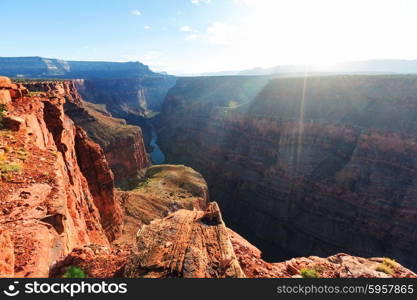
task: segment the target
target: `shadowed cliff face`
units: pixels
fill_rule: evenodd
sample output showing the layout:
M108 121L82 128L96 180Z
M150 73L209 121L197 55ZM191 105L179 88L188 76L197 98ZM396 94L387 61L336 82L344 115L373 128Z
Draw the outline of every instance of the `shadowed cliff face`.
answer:
M107 110L115 117L125 119L129 125L141 126L147 147L151 139L151 129L144 118L160 111L162 103L169 89L175 85L176 77L154 72L147 66L139 62L130 62L120 63L116 62L76 61L69 61L39 57L0 57L0 74L15 78L74 79L82 97L87 101L97 104L103 104L107 106Z
M104 122L101 118L111 118L102 107L89 104L85 108L71 81L47 81L27 84L31 91L18 84L14 84L7 78L0 77L0 102L2 106L0 122L0 245L0 277L33 277L62 276L70 266L79 266L91 277L240 277L300 277L300 270L304 267L319 268L320 277L415 277L413 273L392 261L389 274L377 271L378 265L384 262L382 258L366 259L340 254L324 259L316 257L300 258L278 264L271 264L261 259L261 252L241 237L226 227L217 204L208 202L208 190L205 179L197 172L185 166L163 165L148 168L144 179L133 191L115 193L113 186L113 175L105 158L103 150L88 138L86 133L65 114L64 105L70 104L83 115L91 117L91 123ZM237 114L233 112L248 107L248 103L233 101L230 106L210 111L210 116L218 118L223 129L227 129L220 121L232 122L236 127L235 138L242 136L242 128L256 128L249 134L262 136L264 128L241 112ZM226 171L218 180L228 180ZM242 178L246 176L244 172L238 171ZM243 161L242 154L237 162ZM200 117L207 113L204 109ZM335 132L330 126L329 132ZM260 169L253 168L254 173ZM254 218L251 222L260 221Z
M105 105L106 109L115 117L123 119L129 124L141 127L145 144L149 153L152 150L150 144L152 137L152 129L146 118L161 110L162 103L169 89L176 84L176 78L172 76L162 75L156 75L152 76L146 76L130 78L112 79L101 79L79 80L74 81L79 92L85 100L96 104Z
M169 89L175 85L176 78L172 76L161 75L159 76L147 76L135 78L107 79L80 80L76 81L77 87L83 98L90 102L101 104L105 104L110 112L117 117L126 117L130 114L140 116L144 116L153 111L160 111L162 103Z
M219 202L227 223L261 247L267 257L274 260L297 256L316 255L325 256L340 252L363 256L384 256L393 257L408 267L417 268L417 261L415 256L417 208L414 194L417 184L414 179L417 168L416 152L417 78L412 76L338 76L271 80L251 103L226 108L206 96L207 90L195 89L199 84L198 78L179 82L168 95L158 125L159 143L169 163L187 164L202 173L208 182L212 200ZM192 95L182 92L186 89L195 91ZM213 82L212 89L217 89Z

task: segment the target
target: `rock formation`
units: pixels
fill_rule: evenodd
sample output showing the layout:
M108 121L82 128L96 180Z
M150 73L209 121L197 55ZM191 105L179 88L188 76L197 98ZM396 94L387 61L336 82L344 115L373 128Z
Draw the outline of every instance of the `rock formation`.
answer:
M137 250L127 263L125 267L125 277L131 277L159 278L170 277L197 278L213 278L244 277L244 274L237 260L225 226L222 220L219 207L212 201L205 212L199 211L180 210L161 220L156 220L142 227L137 235Z
M163 101L169 89L175 85L176 79L172 76L153 74L152 76L132 77L128 77L117 79L112 78L106 79L94 79L84 78L84 80L79 80L75 81L77 88L85 100L98 104L105 104L107 108L114 116L125 119L131 124L138 125L134 118L143 117L152 112L160 112Z
M129 78L141 76L148 76L156 74L150 70L149 67L139 62L128 62L124 63L114 62L99 62L77 61L68 61L39 57L0 57L0 73L6 76L18 78L40 78L44 79L49 78L75 79L84 78Z
M132 245L135 241L137 231L144 225L148 225L152 220L164 218L171 213L180 209L195 210L205 210L209 201L207 185L203 177L198 173L192 169L184 166L174 165L160 165L150 167L147 171L143 180L135 189L128 191L118 191L117 194L124 211L124 226L123 235L114 242L120 245Z
M206 78L204 90L200 78L180 79L168 95L158 122L158 142L168 162L188 165L202 173L209 185L211 199L219 203L227 223L262 249L268 259L276 261L299 256L319 255L326 256L341 252L367 257L378 256L392 257L407 267L417 268L415 252L417 221L414 192L417 186L413 176L417 170L415 155L417 142L415 117L417 113L417 79L413 76L328 76L330 77L290 78L272 80L257 96L247 102L234 98L237 104L226 107L225 102L211 96L211 91L217 91L217 79Z
M342 253L326 258L322 258L314 256L294 258L288 261L276 263L270 263L263 260L261 251L252 245L239 235L224 226L220 212L216 203L211 203L205 211L197 210L180 210L173 213L164 218L155 218L147 225L142 226L137 233L137 241L131 241L121 246L119 245L112 250L102 246L92 245L74 249L54 270L51 275L60 277L69 266L76 266L84 270L89 277L97 278L110 277L143 277L148 278L175 277L196 278L209 277L288 278L316 277L327 278L417 278L417 275L394 261L384 258L368 258L356 257Z
M109 118L115 122L103 107L93 105L90 112L70 81L25 82L28 89L21 84L12 83L8 78L0 77L0 202L0 277L62 277L70 266L78 266L90 277L193 277L216 278L239 277L298 277L302 276L337 277L416 277L415 273L386 258L362 258L340 253L324 259L315 256L295 258L281 263L270 263L263 260L261 251L226 226L216 201L209 203L208 188L204 178L196 171L182 165L165 165L149 167L133 191L115 191L112 174L103 150L87 137L87 133L66 115L64 106L69 104L82 115L91 117L93 123ZM350 230L357 230L359 236L344 244L359 252L366 246L372 246L386 235L387 226L379 220L390 222L392 231L389 241L395 241L398 245L385 248L399 254L401 260L412 246L413 214L411 198L398 196L383 202L380 189L358 182L348 186L343 180L362 179L364 170L375 176L386 170L380 164L397 167L406 160L409 167L414 147L411 138L394 131L400 127L403 131L407 124L393 122L390 134L369 130L355 137L356 127L314 122L304 124L302 139L290 138L291 134L299 136L299 129L291 121L275 120L270 117L259 117L259 109L267 114L280 103L276 99L271 102L257 99L255 107L247 102L261 82L247 88L242 101L227 102L228 96L238 96L239 90L236 86L227 97L218 100L216 106L198 100L189 109L189 102L197 99L169 98L159 124L164 136L170 135L163 126L172 126L173 134L183 133L173 140L194 150L202 148L207 156L198 161L200 153L186 151L191 161L206 168L215 197L221 200L234 225L241 219L257 238L271 238L270 243L294 252L301 238L313 253L316 249L338 249L329 247L329 230L333 230L335 242L344 242L335 234L343 228L348 238ZM319 173L299 178L314 164L302 150L294 167L283 149L278 156L273 147L293 145L296 141L304 146L318 145L327 156L320 161ZM336 151L338 159L346 159L348 147L353 147L349 161L337 170L325 159L337 160L330 153ZM192 110L191 123L175 123L178 105L185 116ZM283 196L288 182L296 195L290 203ZM316 216L328 217L319 232ZM412 98L394 99L412 108ZM165 139L165 146L171 156L177 152ZM306 185L307 179L318 179L314 189ZM215 158L222 155L225 165L220 167ZM368 190L367 199L356 194ZM297 216L299 223L287 218ZM371 153L380 155L366 160ZM265 90L262 99L270 99ZM352 218L352 206L358 209ZM219 128L232 132L225 135ZM197 134L198 140L187 140ZM402 185L403 173L398 172ZM386 193L381 183L379 188ZM309 191L311 198L304 196Z
M240 265L246 276L250 278L302 278L303 269L313 271L316 276L320 278L417 278L417 274L407 269L395 262L382 258L365 258L352 256L344 253L340 253L327 258L322 258L315 256L294 258L285 262L273 263L267 262L263 260L261 251L247 241L238 234L228 228L229 236ZM386 267L380 269L381 265Z
M0 57L0 74L15 78L68 79L73 79L84 99L93 103L106 105L108 110L115 117L125 119L129 125L141 126L145 139L145 145L149 146L151 135L151 129L146 121L146 117L160 111L162 104L169 89L175 85L176 77L170 75L154 72L147 66L139 62L110 62L68 61L39 57Z
M115 182L118 187L128 188L136 185L143 176L144 170L150 165L150 161L144 145L141 129L136 126L129 126L123 119L116 119L111 116L104 107L86 102L82 99L74 85L74 81L30 81L23 84L33 93L45 92L48 95L59 95L67 100L64 105L65 112L75 123L86 131L91 139L102 147L105 153L106 158L115 176Z
M6 105L6 115L3 119L3 128L0 132L0 170L1 174L0 195L0 229L2 233L2 243L6 243L8 248L13 248L14 256L14 275L18 277L47 277L51 266L68 254L72 249L93 243L109 247L109 239L116 238L121 231L122 221L119 204L109 190L112 186L112 175L103 154L95 143L89 141L81 129L76 127L69 117L64 114L63 106L66 100L62 95L30 95L28 90L21 85L12 83L3 77L0 81L0 90L9 92L11 100ZM90 154L88 165L89 173L84 174L87 166L79 165L79 158L86 153ZM107 178L102 183L99 178ZM113 215L109 216L109 210Z

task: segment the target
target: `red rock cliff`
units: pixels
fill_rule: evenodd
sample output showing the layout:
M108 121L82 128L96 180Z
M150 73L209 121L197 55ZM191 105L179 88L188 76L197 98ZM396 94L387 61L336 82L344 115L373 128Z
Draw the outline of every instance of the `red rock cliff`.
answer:
M341 252L366 257L390 257L411 268L417 268L417 259L415 255L417 216L414 191L417 187L414 175L417 171L417 141L415 117L417 110L417 79L411 76L331 76L327 77L277 79L272 81L252 100L244 103L238 93L232 98L242 105L229 105L210 96L218 89L218 81L208 78L204 79L206 90L201 89L201 79L181 79L168 95L159 119L158 142L167 159L167 163L185 164L202 173L209 184L211 199L219 203L226 221L262 249L270 260L281 260L293 257L314 255L327 256ZM244 91L246 84L240 84L240 91ZM228 78L221 79L228 83Z
M7 112L2 122L3 128L0 132L0 227L2 246L13 250L14 259L8 259L9 263L14 265L14 277L47 277L51 267L76 247L92 244L109 246L109 241L117 236L121 229L122 219L119 206L113 195L112 176L102 152L97 145L89 141L81 129L76 127L69 117L64 114L63 104L70 98L77 100L63 83L49 84L47 93L29 94L28 90L19 84L13 84L6 78L0 78L1 101L6 104Z
M35 81L24 84L30 91L38 93L43 92L49 95L60 95L66 99L65 107L65 113L70 116L75 123L86 131L89 137L103 148L105 155L114 174L117 186L125 188L135 186L142 177L144 173L144 169L150 165L150 160L145 148L142 132L139 127L127 125L125 120L113 118L103 105L96 105L83 101L76 88L73 81L51 81L39 82Z

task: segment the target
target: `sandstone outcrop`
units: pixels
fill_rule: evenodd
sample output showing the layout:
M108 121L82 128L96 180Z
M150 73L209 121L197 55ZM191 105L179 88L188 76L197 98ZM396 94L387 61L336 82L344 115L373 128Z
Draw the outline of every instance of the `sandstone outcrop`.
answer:
M61 261L51 270L50 277L57 278L63 277L63 276L70 267L76 267L83 271L88 278L118 278L123 277L123 271L128 258L131 254L130 248L116 248L112 249L100 245L93 244L73 249L72 252Z
M116 237L122 225L122 218L113 217L106 219L110 210L117 216L119 205L111 193L104 192L111 184L111 174L103 174L104 171L110 173L107 163L97 145L88 140L64 112L63 105L67 101L66 95L41 93L29 95L29 91L20 84L6 82L0 85L0 90L8 90L13 100L7 104L7 117L23 120L15 132L6 127L0 131L0 170L1 174L0 195L0 231L11 238L12 243L8 243L14 253L14 276L19 277L47 277L51 267L75 248L94 243L105 246L110 246L109 240ZM77 149L77 145L85 153L96 155L88 164L89 171L103 173L96 177L83 173L87 166L80 166L78 158L82 155ZM106 182L99 182L98 178L107 178Z
M322 278L417 278L417 274L395 262L388 261L391 267L383 267L384 272L380 268L387 260L383 258L365 258L352 256L344 253L340 253L326 258L322 258L315 256L294 258L285 262L273 263L267 262L263 260L261 251L259 250L235 232L229 229L229 236L240 265L245 274L249 278L301 278L304 270L314 271L317 277Z
M414 191L417 185L414 179L417 168L415 155L417 142L415 116L417 112L417 78L410 76L332 76L327 77L273 79L254 99L241 101L237 92L234 105L225 106L227 99L211 97L211 91L217 91L217 80L206 78L204 90L200 78L180 79L168 95L158 122L158 143L166 156L167 163L178 163L187 165L202 173L208 183L211 199L218 202L227 223L263 250L267 260L280 261L293 257L314 255L327 256L341 252L367 257L391 257L410 269L417 268L417 258L415 254L417 219ZM240 89L244 92L245 84Z
M163 219L155 220L141 228L137 234L137 249L127 262L124 275L128 277L160 278L167 277L198 278L217 278L244 277L244 274L237 260L217 204L212 202L205 211L198 211L180 210Z
M75 146L77 156L77 160L83 175L86 177L90 191L93 197L95 206L97 207L100 214L102 226L106 233L109 240L112 241L121 235L121 226L114 226L121 224L123 219L121 207L117 203L115 199L115 195L113 175L106 160L103 150L96 144L92 141L88 139L87 135L83 129L76 127Z
M124 224L123 235L115 241L119 245L134 245L137 231L144 225L148 225L152 220L164 218L171 213L180 209L195 210L205 210L209 201L207 184L202 176L191 168L179 165L160 165L150 167L147 171L144 178L135 189L128 191L117 191L117 195L124 211Z
M87 131L89 137L103 148L107 159L115 176L115 182L118 187L126 189L134 187L142 178L146 169L150 164L150 160L146 150L141 129L139 127L127 125L125 120L113 118L106 110L99 106L84 101L80 104L66 103L65 110L75 123Z

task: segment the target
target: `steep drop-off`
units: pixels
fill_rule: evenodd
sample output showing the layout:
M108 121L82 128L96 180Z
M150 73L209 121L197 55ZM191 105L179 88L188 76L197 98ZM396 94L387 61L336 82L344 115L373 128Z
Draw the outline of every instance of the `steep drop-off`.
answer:
M75 83L78 90L85 100L96 104L105 105L106 109L115 117L123 119L129 124L141 127L144 139L148 152L152 151L150 144L152 136L152 129L147 120L148 117L152 117L154 113L161 111L163 101L169 89L175 85L176 78L172 76L162 75L154 75L152 76L145 76L132 78L110 79L76 80Z
M123 63L115 62L80 61L69 61L39 57L0 57L0 74L15 78L48 79L74 79L79 90L84 99L95 104L103 104L107 106L107 110L115 117L126 119L128 124L141 126L147 147L151 138L151 129L146 122L146 118L160 111L162 103L169 89L175 85L176 80L174 76L154 72L147 66L139 62L127 62Z
M216 91L216 80L207 79L204 91L199 78L180 80L167 96L158 125L159 144L167 158L167 162L186 164L201 172L207 180L212 200L219 202L227 223L261 247L267 257L274 260L307 255L330 255L341 252L362 256L384 256L393 257L408 267L417 268L415 245L417 241L417 208L415 199L417 163L416 156L417 77L411 76L337 76L331 77L291 78L271 80L251 103L226 107L211 97L211 91Z
M118 191L117 195L124 210L124 226L123 235L115 242L121 245L132 245L135 241L137 231L144 225L148 225L152 220L164 218L171 213L180 209L195 210L205 210L209 201L207 184L202 176L191 168L178 165L160 165L150 167L147 171L144 178L135 189L128 191Z
M236 257L217 203L211 202L205 212L199 211L181 210L162 220L155 220L149 225L143 226L137 234L137 251L130 258L125 268L125 277L161 278L170 277L195 278L214 278L245 277Z
M57 95L31 95L28 90L21 85L11 83L9 79L2 77L0 81L0 88L3 92L3 96L0 100L6 107L1 121L0 140L0 227L2 247L9 258L1 262L9 265L8 270L14 270L9 276L26 277L47 277L52 266L75 248L93 243L105 246L121 234L122 218L122 211L114 196L113 185L113 176L104 157L104 153L99 146L88 139L82 129L74 125L70 118L64 114L65 97ZM15 258L9 257L12 251Z
M145 76L133 78L128 77L119 79L109 79L93 80L89 79L76 81L77 88L85 100L99 104L105 104L107 108L114 116L119 117L127 118L134 116L140 116L144 117L153 111L159 112L164 99L169 89L174 86L176 81L175 77L166 75L159 75L155 74L152 76Z
M65 113L64 104L77 103L82 99L74 91L70 81L50 81L39 83L45 90L29 92L22 84L14 84L7 78L0 77L0 170L0 277L62 277L70 266L78 266L90 277L216 277L300 277L303 273L302 268L310 268L322 277L416 277L416 275L395 262L378 258L366 259L340 254L325 259L314 257L293 259L287 262L272 264L261 259L261 252L241 237L226 227L217 204L208 202L208 188L204 179L198 172L181 165L165 165L150 167L141 182L131 191L114 191L113 176L102 149L87 137L87 133L75 124Z
M124 120L113 118L103 105L96 105L83 101L74 85L74 81L25 81L24 86L34 94L43 93L48 96L53 96L55 95L63 97L67 100L64 105L65 112L75 123L86 131L91 139L102 147L105 153L106 157L115 176L115 182L118 187L125 188L134 187L140 180L143 176L145 169L150 165L150 161L144 145L142 133L140 128L136 126L128 126Z

